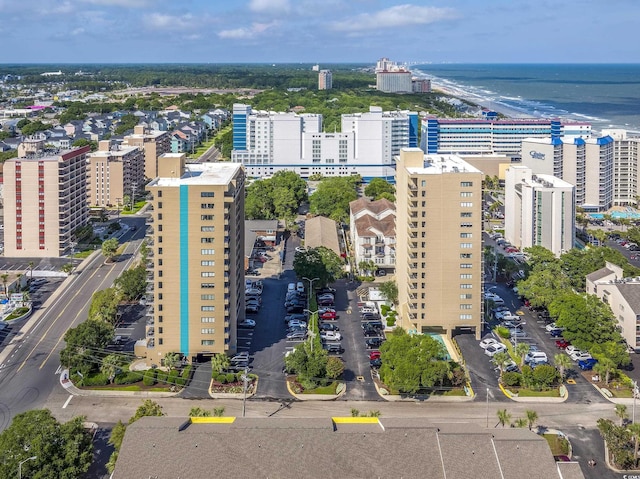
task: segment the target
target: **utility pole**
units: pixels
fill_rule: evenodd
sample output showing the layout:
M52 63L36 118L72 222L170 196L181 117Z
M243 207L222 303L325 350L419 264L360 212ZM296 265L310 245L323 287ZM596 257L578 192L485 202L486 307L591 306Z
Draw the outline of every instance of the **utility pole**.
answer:
M638 388L637 381L633 381L633 398L632 417L632 423L635 423L635 415L636 403L636 399L638 391Z
M486 388L486 426L488 429L489 425L489 388Z
M246 411L246 400L248 385L248 367L245 367L244 374L242 375L243 385L243 398L242 413L242 417L245 417Z
M131 211L133 211L135 202L135 194L137 186L137 184L136 182L132 182L131 187L132 191L131 200Z

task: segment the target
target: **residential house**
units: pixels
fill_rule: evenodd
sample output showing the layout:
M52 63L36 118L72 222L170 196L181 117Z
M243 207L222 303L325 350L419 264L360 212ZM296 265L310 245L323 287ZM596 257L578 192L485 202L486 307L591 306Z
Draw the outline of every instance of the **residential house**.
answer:
M337 223L329 218L320 216L305 220L305 245L309 248L313 248L322 246L334 251L337 255L342 256L341 242L338 233L338 227Z
M396 254L396 240L395 225L396 209L394 203L384 198L373 202L367 198L361 198L350 203L350 228L351 240L355 254L356 266L361 269L359 265L363 262L373 261L376 267L392 273L395 268Z

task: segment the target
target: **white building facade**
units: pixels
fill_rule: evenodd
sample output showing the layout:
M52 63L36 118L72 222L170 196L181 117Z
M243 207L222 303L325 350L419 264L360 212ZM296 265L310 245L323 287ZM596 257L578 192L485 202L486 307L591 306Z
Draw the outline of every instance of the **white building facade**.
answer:
M355 253L356 267L363 262L374 262L376 269L395 270L396 252L395 217L396 211L395 204L386 199L371 201L367 198L360 198L350 203L350 230L352 247Z
M528 166L509 166L505 173L505 239L520 249L535 246L543 246L558 256L574 247L575 236L575 190L574 186L562 180L550 175L536 174Z

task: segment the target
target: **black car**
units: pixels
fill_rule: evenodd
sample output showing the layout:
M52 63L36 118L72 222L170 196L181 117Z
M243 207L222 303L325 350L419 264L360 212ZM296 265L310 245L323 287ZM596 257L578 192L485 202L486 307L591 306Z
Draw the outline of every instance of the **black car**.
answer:
M373 328L380 331L384 329L383 323L381 321L375 320L374 321L362 322L362 327L363 329L368 328Z
M366 340L365 344L367 349L377 349L383 344L384 340L383 338L379 337L374 337L376 338L371 338Z
M338 326L333 323L324 323L324 322L319 324L319 330L322 331L339 331L340 329Z
M321 346L330 354L340 354L344 352L344 350L341 345L341 343L330 342L326 342Z
M378 322L381 318L381 316L377 313L364 313L361 315L361 319L365 321L372 321L377 320Z
M307 321L307 319L308 319L306 314L291 314L284 317L284 322L288 324L288 322L292 320L296 320Z
M293 307L288 307L286 310L287 314L301 314L303 313L305 308L302 306L291 306Z
M379 331L374 328L364 328L363 330L364 336L369 337L378 337L379 335Z
M328 293L333 294L335 294L336 290L333 288L329 287L325 287L318 290L317 289L317 294L319 295Z
M377 359L371 359L370 362L370 367L373 369L378 369L380 368L382 364L382 360L379 358L375 358Z

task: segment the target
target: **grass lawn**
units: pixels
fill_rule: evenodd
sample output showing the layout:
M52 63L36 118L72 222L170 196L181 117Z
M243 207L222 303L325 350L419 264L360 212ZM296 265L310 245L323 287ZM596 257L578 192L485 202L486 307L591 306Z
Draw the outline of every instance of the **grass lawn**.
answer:
M18 308L8 316L4 319L7 321L12 320L24 315L25 314L29 311L29 308Z
M569 454L569 446L568 441L564 438L555 434L542 434L548 443L553 455L556 456L561 456Z
M609 387L607 388L615 398L631 398L633 397L632 390L628 388L624 387L617 389L614 387Z
M521 389L510 389L514 392L518 392L518 397L560 397L559 389L555 389L543 391L536 391L528 389L523 388Z
M131 215L136 213L148 202L145 200L140 200L134 204L134 206L133 210L122 210L121 209L120 214L125 215Z
M85 250L74 254L73 257L76 258L82 259L86 258L92 254L95 250Z
M464 389L453 389L451 390L434 393L432 394L439 396L466 396Z
M144 387L144 388L138 385L123 385L121 386L113 385L108 387L92 388L102 390L123 391L145 391L166 392L170 392L170 387L151 387L153 388ZM92 389L91 387L87 389Z
M324 387L319 387L315 389L307 390L303 391L303 394L325 394L334 395L336 394L336 390L338 383L339 382L335 381L334 382Z
M214 145L216 138L217 137L213 137L208 140L210 141L204 142L199 146L195 150L194 154L190 155L190 158L195 159L197 159L212 146Z

